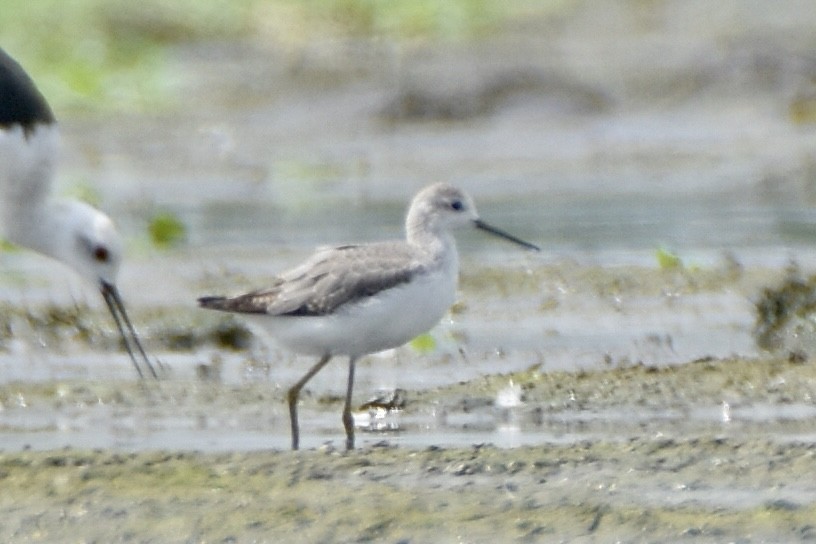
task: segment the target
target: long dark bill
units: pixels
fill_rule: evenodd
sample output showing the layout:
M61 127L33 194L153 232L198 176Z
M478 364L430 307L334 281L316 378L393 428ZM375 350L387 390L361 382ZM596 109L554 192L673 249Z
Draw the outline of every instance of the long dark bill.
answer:
M122 300L115 285L105 282L101 282L101 293L113 317L119 331L122 337L127 351L140 378L144 378L144 374L131 346L131 341L136 347L150 373L155 378L159 377L149 360L128 317ZM126 332L126 327L130 337Z
M514 236L488 224L477 218L474 222L475 226L480 229L505 239L528 249L536 251L540 251L539 247L533 244L520 239Z

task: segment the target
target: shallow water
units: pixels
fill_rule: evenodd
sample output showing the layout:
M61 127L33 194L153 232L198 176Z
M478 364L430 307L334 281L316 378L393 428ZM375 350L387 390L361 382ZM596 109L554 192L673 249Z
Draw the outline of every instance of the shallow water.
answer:
M693 388L688 399L662 401L660 392L647 409L634 396L621 407L580 407L581 399L566 391L558 398L525 401L523 390L508 377L482 389L479 384L483 376L529 371L545 374L583 370L598 374L597 392L622 386L607 382L601 373L645 364L655 369L701 359L720 360L736 354L748 360L761 355L752 338L753 313L748 294L775 272L747 271L734 278L726 269L706 280L706 272L663 272L644 268L576 267L573 262L531 268L528 261L523 268L487 268L491 280L481 287L479 274L463 278L462 306L431 332L436 345L431 353L419 353L409 346L368 357L358 364L354 396L360 404L381 390L406 389L409 408L373 422L379 430L370 433L366 412L358 413L360 445L388 442L410 448L467 446L477 442L505 446L579 443L586 440L616 440L641 433L724 434L762 433L781 441L807 440L814 433L812 408L804 398L800 403L746 402L727 393L696 403ZM231 351L202 339L184 351L162 349L156 345L167 326L193 330L207 326L201 319L222 320L194 309L178 311L176 302L171 313L142 330L152 353L159 358L169 374L163 381L139 383L125 355L103 341L96 350L69 337L42 336L21 317L11 322L15 337L0 356L1 384L7 396L0 412L0 437L6 449L49 449L63 446L133 450L172 449L211 451L286 449L290 439L284 393L314 361L278 351L273 342L257 338L249 350ZM339 357L309 383L301 412L302 444L306 449L341 440L340 403L344 390L346 361ZM472 384L461 396L442 396L429 402L417 397L418 393L461 384ZM532 284L491 287L490 281L519 271L536 279ZM94 311L85 321L115 338L106 314ZM523 293L506 295L501 291L516 287ZM187 286L189 300L194 298L193 287Z
M245 44L182 46L170 58L184 102L170 111L121 119L65 118L61 187L90 186L127 235L129 255L121 274L121 290L147 340L163 336L152 316L169 309L173 326L196 326L202 318L193 303L198 295L258 287L272 274L303 259L315 245L400 237L403 213L412 193L432 180L447 180L471 191L484 218L545 248L534 256L471 232L458 236L463 265L462 310L433 330L437 351L420 356L408 349L370 358L358 374L357 397L366 398L382 387L421 390L539 366L545 372L688 363L704 357L759 356L752 334L753 301L760 288L782 277L791 260L806 270L816 264L812 243L816 214L812 179L816 125L792 120L789 103L811 79L813 68L799 53L807 50L810 13L770 19L758 9L740 12L744 27L714 16L706 30L691 37L669 16L656 34L613 9L609 24L596 25L599 13L578 9L544 35L522 25L511 38L502 34L473 44L448 43L437 47L346 44L330 53L317 43L293 59L286 51ZM59 344L20 319L0 352L0 382L131 381L134 373L123 354L68 341ZM204 344L187 351L150 347L180 381L195 381L199 368L220 357L219 383L229 387L259 382L279 392L296 379L309 362L286 355L262 340L250 352L229 352ZM96 295L58 265L26 252L0 253L0 299L22 308L86 303L100 309ZM161 411L151 416L156 429L124 444L212 449L280 447L287 442L278 398L272 406L276 427L240 440L241 424L225 433ZM117 445L122 438L110 412L79 416L75 430L61 428L59 410L32 435L12 431L6 443L39 447ZM532 427L500 433L492 415L482 429L454 432L427 422L404 425L426 431L399 433L401 444L535 443L548 437ZM170 251L151 250L144 234L146 221L155 210L171 210L189 227L185 246ZM546 273L531 289L517 293L511 282L479 282L485 271ZM310 384L316 395L337 394L346 366L336 361ZM683 259L684 271L655 276L657 248L674 250ZM411 92L429 94L429 117L410 117L401 109ZM334 406L309 413L314 430L336 429ZM748 29L761 22L787 40L764 45ZM715 287L699 288L694 270L723 272ZM456 102L477 105L453 120L437 114ZM102 313L91 318L91 327L111 327ZM643 55L642 43L650 43L658 56Z

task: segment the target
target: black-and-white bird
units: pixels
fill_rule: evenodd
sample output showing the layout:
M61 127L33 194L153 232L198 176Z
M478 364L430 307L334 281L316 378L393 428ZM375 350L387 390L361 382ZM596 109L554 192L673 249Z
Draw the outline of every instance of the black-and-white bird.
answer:
M141 377L148 373L156 378L157 373L150 361L127 314L115 283L122 257L123 244L111 218L84 202L54 197L52 187L59 146L59 135L55 117L47 102L23 68L0 48L0 227L0 231L8 241L33 250L62 262L72 268L99 289L114 319L134 366Z

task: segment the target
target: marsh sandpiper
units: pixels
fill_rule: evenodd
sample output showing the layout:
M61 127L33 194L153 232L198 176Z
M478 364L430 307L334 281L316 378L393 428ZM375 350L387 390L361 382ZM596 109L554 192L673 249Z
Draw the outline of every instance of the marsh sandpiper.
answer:
M481 220L471 199L460 190L442 182L425 188L414 197L406 216L406 240L334 247L320 249L302 264L273 278L269 287L233 297L210 296L199 298L199 305L204 308L245 314L264 326L279 343L295 353L319 357L318 362L287 392L293 449L300 447L297 408L299 394L304 385L335 356L349 356L348 378L342 420L346 434L346 449L354 448L354 425L351 408L355 363L361 356L400 346L434 326L454 302L458 275L458 255L451 229L470 225L511 241L528 249L539 250L536 246L489 225Z

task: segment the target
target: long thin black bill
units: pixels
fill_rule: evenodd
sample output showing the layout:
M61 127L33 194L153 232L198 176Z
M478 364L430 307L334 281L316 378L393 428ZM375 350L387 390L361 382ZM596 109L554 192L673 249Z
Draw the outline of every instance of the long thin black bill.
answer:
M131 341L136 347L150 373L155 378L159 377L149 360L128 317L123 303L115 285L104 282L102 282L101 291L103 297L113 317L119 331L122 337L127 351L140 378L144 378L144 374L131 345ZM126 328L129 335L126 332Z
M514 236L488 224L477 218L474 222L475 226L480 229L505 239L528 249L536 251L540 251L539 247L533 244L520 239Z

